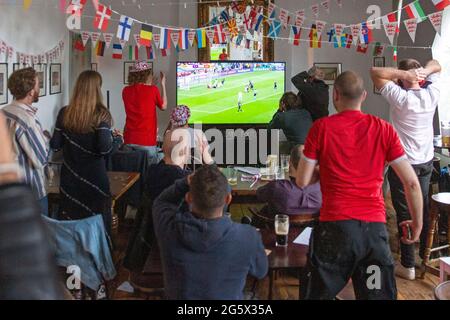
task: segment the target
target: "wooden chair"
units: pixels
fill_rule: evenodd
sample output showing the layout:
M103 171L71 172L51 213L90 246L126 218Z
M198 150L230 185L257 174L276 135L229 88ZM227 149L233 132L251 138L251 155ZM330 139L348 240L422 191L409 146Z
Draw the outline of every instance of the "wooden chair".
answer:
M450 214L448 220L447 244L433 248L434 239L437 232L439 237L438 227L438 223L440 216L440 211L449 211L450 207L450 193L440 193L432 196L431 199L430 222L429 227L427 238L424 258L422 264L422 273L421 278L423 279L427 271L439 276L439 269L434 266L436 259L431 259L431 254L435 252L439 252L446 249L450 249Z
M437 286L434 292L435 298L437 300L450 300L450 281L442 283L438 286Z

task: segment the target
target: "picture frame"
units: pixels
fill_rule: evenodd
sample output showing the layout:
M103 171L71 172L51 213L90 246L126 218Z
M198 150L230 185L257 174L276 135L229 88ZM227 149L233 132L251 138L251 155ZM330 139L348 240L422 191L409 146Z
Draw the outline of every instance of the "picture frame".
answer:
M62 65L60 64L56 64L52 63L51 65L50 63L49 76L49 81L50 95L60 94L62 91L61 79Z
M39 97L42 97L47 95L47 64L37 64L33 66L36 71L39 79L40 88Z
M94 71L98 72L98 64L96 63L91 63L91 70Z
M8 103L8 88L7 84L8 80L8 64L6 63L0 63L0 105L3 105Z
M315 63L314 66L324 71L325 75L325 77L324 82L328 85L334 85L334 83L337 78L342 72L342 63Z
M125 62L124 63L124 77L123 81L125 85L129 85L128 78L131 67L134 66L135 62L136 61L127 61ZM153 62L149 60L145 61L150 65L152 66L152 71L153 69Z
M385 57L374 57L373 60L373 66L376 67L384 67L386 66ZM381 93L374 85L373 90L374 94L379 95L381 95Z

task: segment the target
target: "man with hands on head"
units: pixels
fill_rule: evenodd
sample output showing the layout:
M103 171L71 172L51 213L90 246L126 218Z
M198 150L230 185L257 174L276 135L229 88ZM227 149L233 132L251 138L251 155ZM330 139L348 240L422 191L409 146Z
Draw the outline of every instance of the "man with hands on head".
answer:
M299 74L292 78L292 82L299 91L298 95L303 103L303 107L310 112L313 120L314 121L329 115L329 102L330 98L329 87L324 81L325 77L325 73L321 69L314 66L307 73L306 71Z
M433 126L434 117L440 97L439 78L441 67L438 61L434 60L429 61L424 68L419 62L413 59L407 59L399 62L399 68L372 68L371 75L375 86L390 105L392 123L398 134L406 153L409 162L413 167L419 181L423 198L423 227L420 239L420 247L419 254L423 259L424 255L429 224L429 203L428 198L430 181L433 168L434 149L433 142L434 131ZM399 233L402 234L404 221L410 220L410 213L408 209L406 195L400 179L392 167L388 174L393 204L396 211ZM415 280L415 245L402 243L401 248L401 260L396 269L397 275L409 280Z

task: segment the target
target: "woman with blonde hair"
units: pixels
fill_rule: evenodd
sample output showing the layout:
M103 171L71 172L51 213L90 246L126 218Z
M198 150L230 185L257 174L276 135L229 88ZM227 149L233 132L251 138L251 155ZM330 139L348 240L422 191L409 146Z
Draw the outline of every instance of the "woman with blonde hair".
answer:
M129 76L129 86L125 87L122 94L126 113L126 123L124 131L124 137L125 143L133 148L146 151L150 158L150 163L157 163L160 157L158 157L157 140L158 125L157 122L157 113L156 109L167 110L166 79L165 75L161 72L160 79L162 91L162 96L156 84L156 79L153 78L152 66L145 62L136 62L130 71Z
M103 103L101 88L102 80L100 73L88 70L80 74L76 83L70 104L59 112L55 130L51 143L51 148L56 151L62 149L64 161L61 171L60 190L62 199L58 219L63 220L78 220L102 213L105 223L106 229L110 231L111 217L111 199L109 183L106 167L105 158L113 149L113 132L111 128L113 121L110 113Z

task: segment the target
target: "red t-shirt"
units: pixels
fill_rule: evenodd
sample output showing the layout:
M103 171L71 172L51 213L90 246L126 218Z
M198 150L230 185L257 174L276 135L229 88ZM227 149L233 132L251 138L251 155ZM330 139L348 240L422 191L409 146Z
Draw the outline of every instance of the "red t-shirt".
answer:
M223 61L228 60L228 54L224 53L222 53L221 55L220 53L219 60Z
M390 124L374 116L365 114L359 111L346 111L336 115L316 121L310 131L305 144L304 155L307 161L319 162L320 168L320 177L323 200L323 204L320 215L320 220L326 222L332 221L353 220L368 222L386 222L385 205L382 190L385 164L407 157L395 130Z
M131 86L125 87L122 94L126 113L126 123L124 133L124 140L125 144L134 144L144 146L156 146L157 140L157 114L156 107L161 109L163 105L163 101L160 94L159 89L155 86L151 86L143 84L136 84Z

